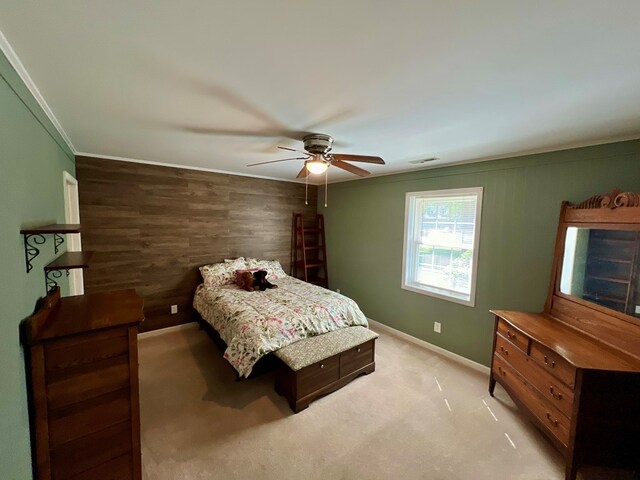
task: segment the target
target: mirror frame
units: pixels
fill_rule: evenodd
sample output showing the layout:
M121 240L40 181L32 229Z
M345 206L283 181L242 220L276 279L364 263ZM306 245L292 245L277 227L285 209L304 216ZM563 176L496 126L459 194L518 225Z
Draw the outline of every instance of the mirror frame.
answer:
M597 335L597 329L589 328L595 313L598 320L608 324L620 321L631 324L635 327L640 328L640 318L560 292L560 282L565 245L566 234L569 227L615 230L640 231L640 194L633 192L623 192L617 189L605 195L596 195L582 202L575 204L567 202L562 203L557 233L551 279L544 311L552 316L560 318L582 330L594 330L592 334Z

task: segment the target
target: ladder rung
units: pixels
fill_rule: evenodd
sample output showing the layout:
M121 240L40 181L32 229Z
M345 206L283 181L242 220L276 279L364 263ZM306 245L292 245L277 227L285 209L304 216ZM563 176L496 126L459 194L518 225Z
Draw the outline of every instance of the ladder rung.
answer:
M318 249L321 247L317 245L315 246L306 246L304 247L306 251L307 250Z
M319 229L317 228L304 228L303 230L306 232L319 232Z
M325 265L322 263L312 263L314 264L309 264L305 265L305 268L310 268L322 266Z
M318 279L311 280L307 283L309 283L317 285L324 285L326 282L327 281L323 278L316 278Z

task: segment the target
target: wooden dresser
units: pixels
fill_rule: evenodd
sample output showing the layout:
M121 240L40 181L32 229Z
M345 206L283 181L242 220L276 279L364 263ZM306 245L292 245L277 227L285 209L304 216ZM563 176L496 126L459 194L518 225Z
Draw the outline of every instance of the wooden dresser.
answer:
M143 300L132 290L60 298L59 289L55 288L51 293L41 300L34 314L23 323L23 338L27 352L27 367L30 373L29 396L32 421L32 441L34 453L34 467L36 478L57 480L68 479L81 480L124 479L141 479L137 342L138 325L143 319Z
M608 195L595 197L577 205L563 203L548 298L543 313L492 310L496 317L494 344L489 391L492 396L497 381L507 391L514 401L549 438L566 459L566 480L574 480L581 465L603 465L640 471L640 330L638 280L640 273L640 246L631 246L636 253L627 259L629 248L621 248L617 240L610 242L610 255L604 256L601 249L602 235L620 238L616 231L634 232L640 240L640 196L614 191ZM588 276L595 262L604 271L596 282ZM625 276L626 295L615 296L621 282L614 275ZM620 195L634 195L638 203L623 202ZM612 288L607 282L616 283Z

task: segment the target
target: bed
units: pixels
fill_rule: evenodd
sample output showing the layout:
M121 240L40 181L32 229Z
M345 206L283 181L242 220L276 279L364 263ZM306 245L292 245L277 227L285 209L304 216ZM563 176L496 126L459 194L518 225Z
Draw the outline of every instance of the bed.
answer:
M241 258L200 268L204 281L196 290L193 305L203 321L212 327L224 343L224 357L235 369L240 377L248 377L259 360L269 354L303 339L354 326L368 326L367 319L354 301L336 292L304 282L285 274L278 262ZM263 291L246 291L234 284L234 271L249 267L266 269L269 274L267 278L279 288Z

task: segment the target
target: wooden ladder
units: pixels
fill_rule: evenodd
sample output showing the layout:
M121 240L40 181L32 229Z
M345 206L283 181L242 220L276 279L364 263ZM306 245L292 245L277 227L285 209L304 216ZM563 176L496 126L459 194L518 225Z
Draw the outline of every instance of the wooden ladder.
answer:
M293 276L304 281L324 287L328 289L328 277L324 221L323 215L319 214L316 215L314 226L305 226L302 213L294 213L293 246Z

